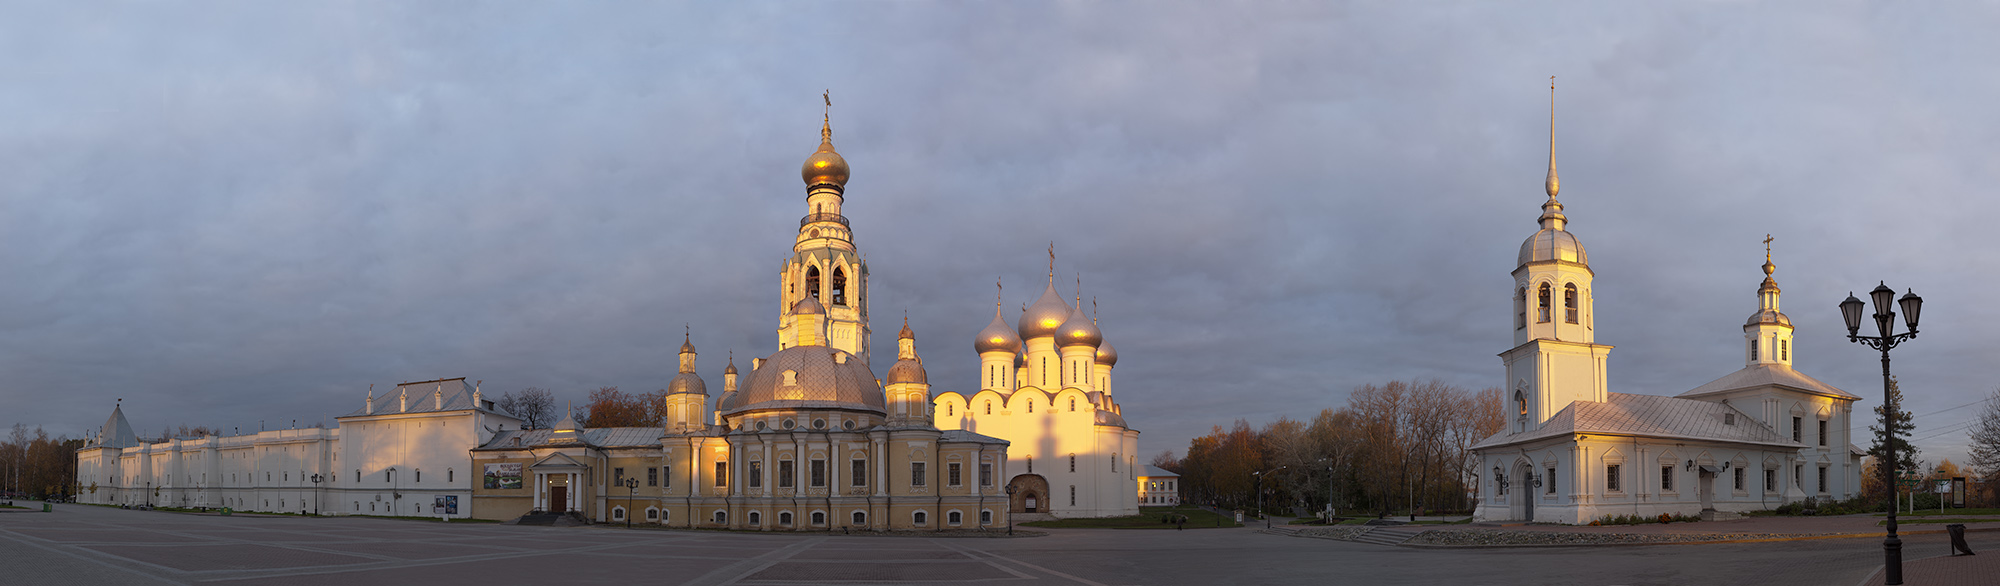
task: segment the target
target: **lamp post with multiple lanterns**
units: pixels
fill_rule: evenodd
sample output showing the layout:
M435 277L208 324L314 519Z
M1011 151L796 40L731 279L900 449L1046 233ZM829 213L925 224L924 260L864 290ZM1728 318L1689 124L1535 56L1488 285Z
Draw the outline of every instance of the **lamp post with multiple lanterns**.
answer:
M1886 523L1887 535L1884 542L1885 562L1885 584L1893 585L1902 584L1901 542L1897 535L1896 507L1894 502L1895 468L1894 419L1900 406L1890 403L1890 349L1916 336L1922 299L1911 292L1896 300L1894 291L1883 282L1870 292L1875 312L1872 316L1880 336L1858 336L1864 303L1851 294L1839 305L1851 342L1860 343L1880 351L1884 381L1885 402L1882 438L1884 453L1878 465L1882 468L1885 486L1891 489ZM1908 332L1900 334L1893 334L1895 313L1893 303L1901 308Z

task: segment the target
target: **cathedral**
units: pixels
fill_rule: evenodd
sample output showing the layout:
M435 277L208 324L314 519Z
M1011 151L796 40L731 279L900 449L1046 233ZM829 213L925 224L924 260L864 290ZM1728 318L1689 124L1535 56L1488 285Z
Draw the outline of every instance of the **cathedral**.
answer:
M1582 243L1568 229L1554 157L1553 134L1539 230L1522 243L1513 277L1514 347L1500 354L1506 368L1507 420L1501 431L1473 445L1480 478L1475 519L1483 521L1525 521L1582 524L1608 516L1699 515L1710 520L1811 498L1846 499L1860 495L1861 450L1850 442L1850 416L1858 397L1794 370L1793 325L1780 309L1780 295L1768 249L1755 311L1743 325L1745 367L1674 397L1609 392L1606 373L1611 346L1595 343L1592 294L1593 271Z
M79 491L83 502L345 515L424 516L533 521L566 516L590 521L767 531L994 529L1018 519L1137 514L1137 432L1126 426L1110 393L1110 372L1118 357L1089 316L1063 300L1052 284L1022 316L1018 336L999 314L974 342L986 380L978 394L944 393L935 398L907 318L898 332L895 361L879 379L871 369L869 273L842 209L850 167L833 146L830 120L823 123L820 146L802 166L807 210L779 276L777 351L739 371L732 358L723 371L721 392L713 399L696 366L698 353L689 335L678 349L678 373L667 383L660 427L586 428L569 412L552 429L529 429L463 378L403 383L387 394L369 391L360 409L337 418L337 426L146 442L136 438L119 405L93 440L77 452Z

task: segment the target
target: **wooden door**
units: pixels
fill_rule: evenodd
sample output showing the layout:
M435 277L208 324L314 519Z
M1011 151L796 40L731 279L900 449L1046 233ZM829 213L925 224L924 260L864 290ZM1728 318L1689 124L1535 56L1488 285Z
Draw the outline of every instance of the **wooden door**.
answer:
M566 490L567 486L552 486L549 490L550 497L549 512L564 512L568 510Z

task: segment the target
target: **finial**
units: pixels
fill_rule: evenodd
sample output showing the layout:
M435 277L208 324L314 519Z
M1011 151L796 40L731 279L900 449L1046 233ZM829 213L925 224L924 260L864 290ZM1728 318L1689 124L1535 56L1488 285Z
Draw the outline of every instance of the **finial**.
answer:
M1093 324L1097 323L1098 315L1098 305L1097 300L1093 295L1092 302L1092 316Z
M1774 239L1769 233L1763 241L1766 246L1766 262L1763 266L1764 271L1768 277L1772 275L1775 269L1775 266L1772 261L1771 252L1771 244Z
M830 142L830 108L831 104L830 99L830 89L823 92L823 99L825 103L825 109L823 113L823 130L822 132L823 142Z
M996 313L1002 307L1003 301L1004 290L1001 279L1000 277L996 277Z
M1076 279L1077 283L1076 294L1076 307L1078 311L1080 311L1081 305L1081 278L1079 272Z
M1050 283L1052 286L1055 270L1055 248L1054 243L1052 240L1048 248L1049 257L1049 273Z
M1550 76L1550 83L1551 95L1549 145L1549 164L1547 176L1545 182L1545 190L1550 199L1555 199L1559 193L1560 183L1553 151L1554 139L1553 130L1555 111L1555 91L1554 76Z

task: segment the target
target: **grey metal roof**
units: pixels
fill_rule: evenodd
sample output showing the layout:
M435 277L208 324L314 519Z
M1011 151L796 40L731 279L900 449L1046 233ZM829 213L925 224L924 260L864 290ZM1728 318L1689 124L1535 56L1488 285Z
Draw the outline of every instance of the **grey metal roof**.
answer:
M475 389L462 378L444 380L404 383L387 393L373 397L373 415L453 411L474 409L472 394ZM372 415L366 407L339 417L353 417ZM407 391L409 409L401 411L399 398ZM485 411L511 415L495 406L491 409L480 409ZM442 391L442 409L437 406L436 394Z
M113 413L109 416L104 426L100 431L96 439L97 446L102 447L120 448L135 447L140 443L133 429L122 412L122 406L115 404Z
M583 443L588 446L605 448L658 446L664 432L658 427L618 427L614 428L590 428L579 431ZM572 444L550 444L553 429L509 430L498 433L485 444L475 449L488 450L519 449L554 445L576 445ZM519 445L515 445L514 438L520 438Z
M724 415L759 409L788 408L817 408L848 409L886 413L884 393L866 363L858 357L844 351L824 346L798 346L773 354L750 373ZM787 371L794 372L794 384L786 385L782 374Z
M998 445L1010 445L1009 441L964 430L949 430L941 432L939 443L976 443Z
M885 384L910 383L927 383L927 373L920 359L900 360L889 369L885 376Z
M670 381L667 390L667 394L695 394L706 395L705 382L696 373L680 373Z
M1149 464L1143 466L1143 470L1140 476L1151 477L1177 477L1181 475Z
M1782 436L1744 413L1726 404L1699 400L1651 395L1608 393L1606 402L1574 401L1536 429L1513 434L1503 431L1473 445L1477 449L1584 433L1596 433L1763 444L1795 448L1801 445ZM1725 415L1735 415L1734 424L1725 423Z
M1862 398L1817 380L1783 364L1759 364L1749 366L1678 395L1680 397L1695 397L1737 390L1767 386L1774 386L1802 392L1858 401Z

